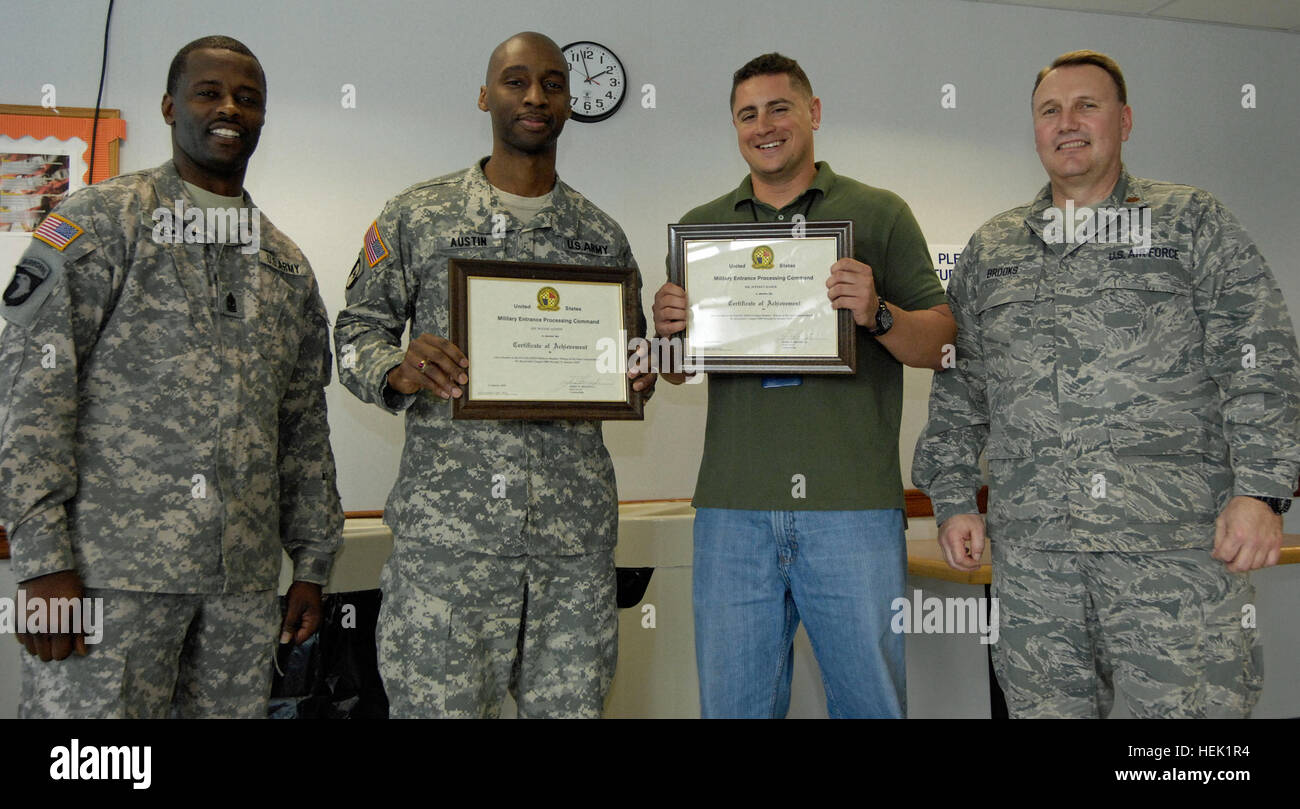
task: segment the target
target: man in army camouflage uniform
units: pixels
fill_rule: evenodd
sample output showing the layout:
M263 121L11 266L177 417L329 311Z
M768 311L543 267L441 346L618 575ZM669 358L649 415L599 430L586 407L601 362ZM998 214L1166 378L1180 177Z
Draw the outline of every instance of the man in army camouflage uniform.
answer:
M959 325L956 367L935 375L927 426L916 447L913 481L930 494L940 526L940 545L951 567L977 568L987 537L975 504L979 453L984 450L991 478L987 532L993 547L993 595L1000 599L1001 635L993 661L1013 716L1105 717L1117 685L1135 716L1247 717L1257 700L1262 676L1248 571L1278 563L1283 519L1300 470L1298 350L1281 294L1259 251L1233 216L1204 190L1137 178L1124 171L1120 152L1133 124L1123 78L1115 61L1092 51L1062 55L1040 73L1031 99L1037 150L1051 181L1031 204L997 215L978 231L962 253L947 294Z
M559 47L540 34L522 32L494 49L477 105L492 116L493 153L469 169L413 186L389 202L367 232L336 326L341 380L355 395L392 413L406 413L406 439L400 470L384 514L396 542L383 576L384 601L378 632L381 669L393 717L498 716L507 688L515 695L520 717L597 717L614 673L617 630L613 549L616 539L617 497L612 465L597 421L452 421L450 398L461 396L473 368L463 351L449 339L447 262L454 258L636 267L629 244L616 222L555 176L556 141L569 114L568 70ZM635 389L648 391L654 377L633 375ZM409 321L413 340L400 348Z
M109 180L73 194L38 228L4 295L5 328L0 344L0 516L10 531L14 569L27 598L103 598L103 644L90 647L67 626L20 635L31 655L24 656L21 713L33 717L265 716L277 626L281 642L307 640L319 621L321 584L326 583L343 528L322 392L330 374L327 319L312 272L298 248L258 212L242 188L247 162L256 147L264 117L265 79L260 64L244 45L227 37L207 37L185 46L172 63L161 113L172 129L173 160L159 167ZM283 547L293 559L295 579L282 622L275 597ZM257 224L212 244L211 219L233 208L233 221Z

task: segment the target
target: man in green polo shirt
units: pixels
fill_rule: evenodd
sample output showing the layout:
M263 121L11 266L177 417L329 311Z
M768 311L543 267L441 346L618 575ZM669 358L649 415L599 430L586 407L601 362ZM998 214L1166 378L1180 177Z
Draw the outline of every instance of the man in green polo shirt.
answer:
M739 148L751 171L737 189L685 214L683 223L789 222L849 219L854 221L853 255L826 268L830 306L851 311L857 324L858 371L854 376L765 377L758 375L710 374L705 446L694 501L696 507L693 596L703 717L783 717L788 708L792 670L792 638L802 619L819 662L831 717L905 716L904 638L889 630L891 601L903 594L906 566L898 440L902 401L902 366L939 368L944 346L955 340L955 325L919 227L906 204L895 194L835 175L827 164L813 161L813 133L820 125L822 107L798 62L774 53L754 58L733 75L731 107ZM689 303L684 289L670 283L658 290L653 310L657 336L666 337L684 330ZM664 379L680 385L685 375L664 373Z

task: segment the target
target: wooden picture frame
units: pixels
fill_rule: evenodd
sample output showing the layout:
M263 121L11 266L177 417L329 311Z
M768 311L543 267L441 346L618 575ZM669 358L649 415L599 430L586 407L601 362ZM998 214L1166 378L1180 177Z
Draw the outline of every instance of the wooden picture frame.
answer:
M471 336L471 283L475 280L525 282L520 289L537 302L520 313L540 325L544 319L555 324L544 327L558 331L566 329L563 309L550 316L542 299L544 291L554 295L557 307L563 297L556 289L616 286L620 289L618 311L602 312L602 318L614 318L619 329L612 329L600 339L613 341L603 349L621 352L625 364L628 354L628 341L641 336L638 325L641 302L637 294L637 272L632 268L563 265L540 263L454 259L448 262L451 341L465 352L470 362L470 384L463 387L463 395L452 399L454 419L601 420L643 420L643 392L633 390L625 371L621 372L623 395L622 401L597 401L577 397L571 400L549 399L530 400L475 397L472 393L475 370L494 360L480 352L476 355ZM553 372L594 380L610 370L601 370L598 363L552 353L544 362L567 362L567 366ZM521 357L497 358L503 368L527 369L535 361ZM497 319L506 320L517 307L503 310ZM531 345L524 353L536 354L543 350ZM507 374L492 370L493 378L499 379ZM482 312L493 313L491 301ZM587 347L586 354L599 349ZM528 328L512 325L507 328Z
M853 223L849 220L819 221L668 225L669 249L669 280L685 290L690 309L688 321L714 335L728 332L746 335L736 343L797 346L792 352L706 349L692 343L692 325L682 331L684 370L691 372L786 374L856 374L856 350L857 328L850 310L844 308L832 313L823 283L836 259L853 256ZM802 266L781 258L796 255L811 240L834 241L834 251L819 247L816 251L835 254L824 266ZM692 269L701 285L710 281L710 291L704 298L713 304L701 305L692 295ZM805 346L834 344L834 350L798 356L800 340ZM730 297L729 289L748 296L738 301ZM801 325L820 318L821 322L812 330ZM718 255L728 254L731 263L718 264ZM692 242L698 248L693 258L687 248ZM703 315L705 305L712 311ZM785 312L797 313L787 319Z

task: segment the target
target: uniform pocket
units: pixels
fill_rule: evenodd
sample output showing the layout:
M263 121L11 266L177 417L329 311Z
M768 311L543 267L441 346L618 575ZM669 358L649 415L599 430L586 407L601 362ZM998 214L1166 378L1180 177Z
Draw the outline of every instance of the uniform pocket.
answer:
M1045 507L1037 479L1039 472L1032 461L1030 437L1021 430L1003 429L991 434L985 452L990 474L989 518L994 523L1032 519L1043 516Z
M995 287L991 290L982 288L977 295L976 312L979 318L983 335L988 339L1009 343L1016 337L1027 333L1029 324L1028 319L1032 313L1031 306L1037 297L1033 285Z
M301 308L295 306L299 296L291 283L263 266L257 303L250 311L246 332L260 359L259 382L276 393L277 399L283 397L297 363L304 325L300 314Z
M1017 279L1013 278L982 285L978 292L975 303L979 328L979 340L987 374L989 402L991 408L1005 408L1016 396L1023 395L1025 386L1033 385L1034 376L1040 372L1034 356L1034 319L1038 304L1035 279Z
M1174 419L1167 421L1134 421L1107 425L1111 446L1121 473L1122 485L1108 489L1107 498L1122 509L1128 520L1140 523L1198 523L1213 522L1217 507L1217 489L1225 485L1221 463L1209 456L1210 450L1204 426L1194 419Z
M1176 276L1163 270L1114 276L1100 280L1096 302L1102 323L1108 332L1109 350L1121 353L1132 347L1162 346L1168 349L1178 347L1180 351L1166 350L1163 355L1177 357L1184 346L1198 342L1199 323L1191 303L1191 290Z
M986 449L986 457L989 461L1027 458L1030 454L1030 444L1028 436L1016 431L1007 430L991 433Z
M1205 663L1206 702L1205 715L1209 718L1241 718L1249 715L1257 702L1262 690L1264 667L1262 648L1256 627L1256 594L1248 575L1230 572L1220 563L1211 560L1212 570L1222 581L1219 592L1204 597L1202 601L1204 635L1201 652Z
M195 320L195 313L179 268L170 253L160 253L150 264L133 267L124 284L121 293L96 345L94 361L119 370L141 371L201 349L204 336ZM191 277L191 283L207 283Z
M1202 425L1192 420L1174 420L1163 422L1133 422L1108 426L1108 430L1112 448L1117 455L1126 456L1167 455L1199 455L1206 449L1205 431Z
M452 634L453 608L450 603L414 588L390 587L386 581L377 632L377 648L381 674L389 700L391 718L439 718L447 715L448 679L447 655Z

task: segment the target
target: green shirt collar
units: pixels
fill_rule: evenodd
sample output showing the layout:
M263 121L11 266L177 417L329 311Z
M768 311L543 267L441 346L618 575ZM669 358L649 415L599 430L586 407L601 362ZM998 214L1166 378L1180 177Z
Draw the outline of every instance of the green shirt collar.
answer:
M837 177L827 162L822 161L815 162L817 173L809 187L790 203L786 207L797 203L810 193L819 192L824 199L829 193ZM755 198L751 176L747 174L730 198L732 210L739 208L742 204L767 205Z

